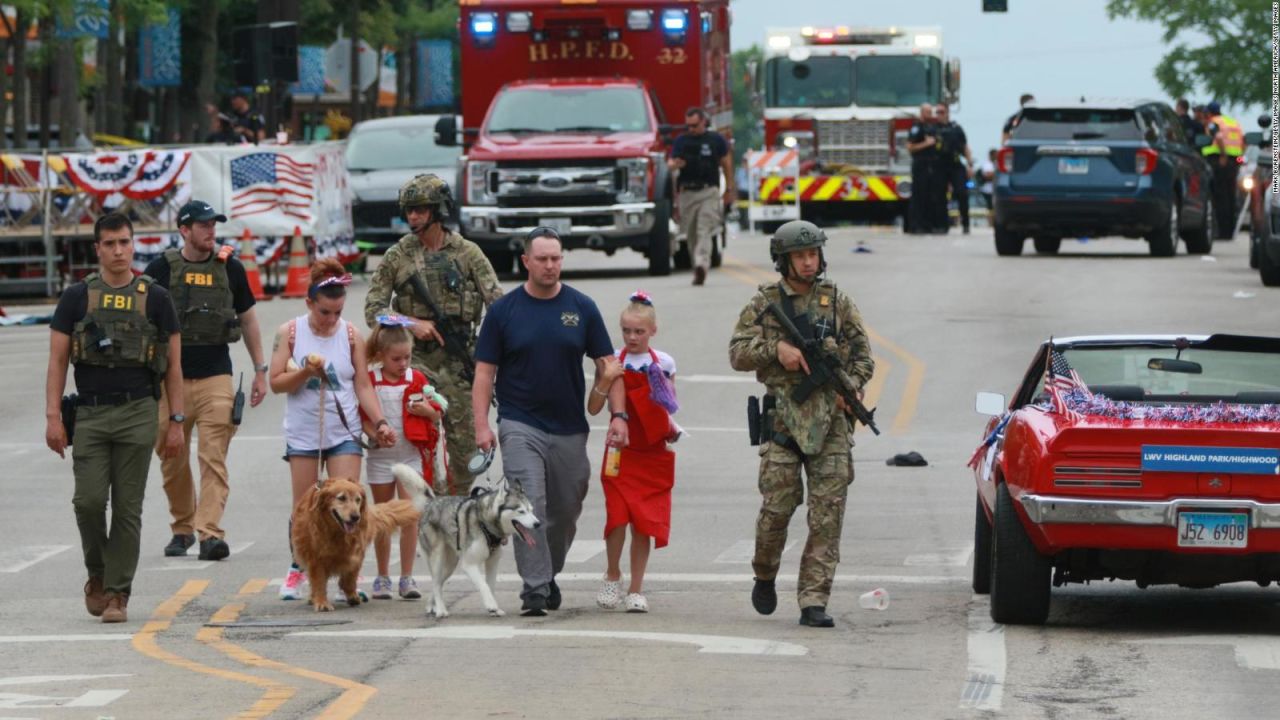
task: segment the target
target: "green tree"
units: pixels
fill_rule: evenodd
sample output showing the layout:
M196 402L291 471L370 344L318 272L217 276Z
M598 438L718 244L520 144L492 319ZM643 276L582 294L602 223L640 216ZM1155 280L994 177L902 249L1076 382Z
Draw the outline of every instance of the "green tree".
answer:
M1108 0L1107 11L1111 18L1121 17L1161 23L1164 29L1163 39L1170 49L1155 69L1155 77L1165 91L1174 97L1203 92L1224 104L1251 106L1267 105L1270 101L1271 4L1269 0Z
M745 152L754 149L759 149L762 144L760 103L755 91L754 74L760 72L763 60L763 53L759 46L754 45L749 48L732 53L730 87L734 120L733 125L735 164L739 164Z

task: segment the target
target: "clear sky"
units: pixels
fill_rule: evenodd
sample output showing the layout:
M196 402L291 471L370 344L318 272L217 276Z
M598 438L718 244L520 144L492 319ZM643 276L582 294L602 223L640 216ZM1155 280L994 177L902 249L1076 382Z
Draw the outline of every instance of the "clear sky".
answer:
M1172 101L1161 89L1152 72L1165 52L1159 24L1107 19L1104 0L1008 0L1008 13L982 13L982 0L890 0L872 3L865 0L730 0L733 17L731 36L734 50L765 43L765 28L813 25L934 25L942 29L944 53L961 61L961 101L952 118L963 124L976 159L998 144L1002 123L1017 107L1018 96L1030 91L1040 101L1077 96L1142 97ZM1223 108L1234 114L1246 131L1256 129L1257 109ZM1191 97L1193 104L1212 99L1204 97Z

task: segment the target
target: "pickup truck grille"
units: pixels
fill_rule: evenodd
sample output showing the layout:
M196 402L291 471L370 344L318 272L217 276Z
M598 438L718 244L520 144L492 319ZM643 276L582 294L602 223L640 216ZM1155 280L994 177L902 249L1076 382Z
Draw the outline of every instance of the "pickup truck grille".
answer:
M502 166L497 169L497 194L499 207L540 207L608 205L615 203L618 190L618 171L613 165L605 166L596 165L552 168Z
M889 140L891 124L889 120L850 120L846 121L817 121L818 161L824 165L848 164L870 171L882 171L887 169L890 163Z

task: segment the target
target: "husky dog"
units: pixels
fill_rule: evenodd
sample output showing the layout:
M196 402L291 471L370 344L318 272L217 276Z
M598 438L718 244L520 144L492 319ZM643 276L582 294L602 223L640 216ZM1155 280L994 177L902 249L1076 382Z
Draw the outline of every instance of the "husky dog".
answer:
M519 484L504 479L495 489L475 488L469 496L436 496L422 476L406 465L398 464L392 468L394 476L408 489L411 500L420 513L419 544L427 557L432 577L433 600L429 612L439 619L449 616L441 588L459 565L480 593L484 606L492 616L504 616L492 592L500 556L499 549L511 535L518 533L530 547L536 543L530 531L540 526L530 501Z

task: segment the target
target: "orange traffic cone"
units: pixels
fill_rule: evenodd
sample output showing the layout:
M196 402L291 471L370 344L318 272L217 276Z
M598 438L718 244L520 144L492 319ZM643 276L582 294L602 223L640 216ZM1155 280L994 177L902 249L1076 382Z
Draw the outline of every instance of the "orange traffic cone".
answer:
M300 227L295 226L289 257L288 270L285 288L282 294L284 298L301 298L307 296L310 283L310 274L307 249Z
M240 254L240 259L245 271L248 283L255 300L260 301L268 300L273 297L265 293L262 283L259 269L256 259L256 254L253 243L253 237L251 232L247 227L242 235Z

